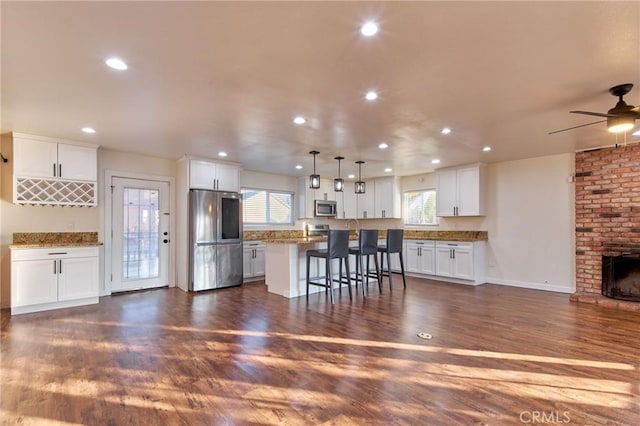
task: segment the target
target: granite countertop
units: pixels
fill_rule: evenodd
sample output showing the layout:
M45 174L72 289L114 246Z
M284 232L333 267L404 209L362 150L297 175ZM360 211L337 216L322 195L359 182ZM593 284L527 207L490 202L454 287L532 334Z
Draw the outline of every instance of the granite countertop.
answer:
M98 236L97 232L61 232L57 233L13 233L13 242L9 247L12 249L27 249L40 248L63 247L83 247L100 246L104 244L98 241Z
M261 241L266 243L289 244L305 244L326 241L326 237L320 236L316 236L306 237L303 230L286 230L282 231L245 231L244 236L244 241ZM458 241L463 242L484 241L488 241L488 235L487 231L478 231L438 230L429 231L415 230L404 230L404 239L419 240ZM380 240L386 238L386 230L379 230L379 236ZM354 230L351 229L350 240L358 240Z

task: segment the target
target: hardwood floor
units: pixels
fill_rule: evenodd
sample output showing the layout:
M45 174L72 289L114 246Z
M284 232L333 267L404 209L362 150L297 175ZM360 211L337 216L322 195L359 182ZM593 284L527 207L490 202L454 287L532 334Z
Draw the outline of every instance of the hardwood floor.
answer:
M0 417L8 424L171 425L238 424L335 424L520 425L524 424L637 425L640 418L640 314L569 302L569 295L491 285L473 287L409 278L406 291L400 285L380 295L373 283L366 301L356 292L351 303L345 290L332 307L324 293L289 300L267 292L262 283L195 294L166 289L106 297L98 305L10 317L7 310L2 311ZM418 338L416 334L423 331L434 335L430 341Z

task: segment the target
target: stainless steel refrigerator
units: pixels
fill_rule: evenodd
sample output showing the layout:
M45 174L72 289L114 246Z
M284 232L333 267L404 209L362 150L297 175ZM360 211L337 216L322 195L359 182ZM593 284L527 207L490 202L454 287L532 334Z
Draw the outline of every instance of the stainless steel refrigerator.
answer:
M235 193L201 190L191 190L189 196L190 257L189 280L189 290L198 291L238 285L242 284L243 278L243 247L242 224L242 197L240 193Z

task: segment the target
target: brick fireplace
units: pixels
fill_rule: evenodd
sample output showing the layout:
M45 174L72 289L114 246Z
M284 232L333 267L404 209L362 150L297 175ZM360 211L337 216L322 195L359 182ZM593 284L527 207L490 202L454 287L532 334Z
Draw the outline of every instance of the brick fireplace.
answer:
M604 306L636 311L640 311L640 303L612 299L602 296L602 268L603 256L618 256L633 252L640 252L640 144L629 144L625 146L604 148L576 153L575 163L576 253L576 292L570 299L574 301L596 303Z

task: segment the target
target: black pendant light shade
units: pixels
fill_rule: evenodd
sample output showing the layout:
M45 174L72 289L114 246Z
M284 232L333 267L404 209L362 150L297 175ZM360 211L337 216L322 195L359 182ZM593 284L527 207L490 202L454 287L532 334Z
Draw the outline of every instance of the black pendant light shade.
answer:
M356 164L358 164L358 181L355 182L355 193L358 194L364 194L366 191L366 184L361 178L361 165L365 163L364 161L356 161Z
M340 163L344 158L345 157L339 156L334 158L334 159L338 160L338 177L334 179L334 191L337 192L343 192L344 186L344 179L341 178L340 173Z
M310 151L309 154L312 154L314 159L313 160L313 174L311 174L309 178L310 182L310 188L315 189L321 188L320 187L320 175L316 173L316 155L320 153L319 152L314 150L315 151Z

